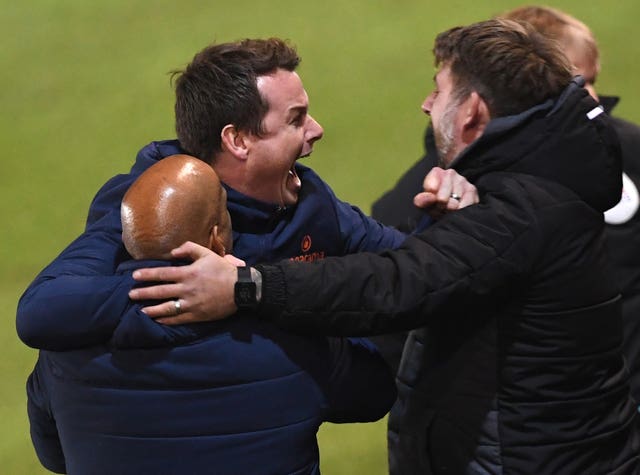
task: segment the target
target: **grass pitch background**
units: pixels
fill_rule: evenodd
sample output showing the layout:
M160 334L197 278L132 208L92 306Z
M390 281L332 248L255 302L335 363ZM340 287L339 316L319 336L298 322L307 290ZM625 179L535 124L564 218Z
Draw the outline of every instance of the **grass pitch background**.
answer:
M294 41L303 59L300 72L310 97L312 114L325 127L325 138L316 144L314 156L307 160L343 198L368 210L372 201L421 155L421 136L427 121L418 108L431 87L433 72L431 50L434 35L450 26L478 21L522 3L513 1L325 0L317 3L286 0L218 2L195 0L172 1L116 0L90 2L83 0L32 0L28 2L0 1L3 45L0 49L0 135L3 155L0 176L0 263L0 345L4 351L0 360L0 472L10 474L48 473L38 464L30 443L26 416L24 384L38 353L22 345L15 335L14 320L17 299L36 273L81 232L89 202L101 184L114 174L127 171L140 147L152 140L173 137L173 95L167 72L188 63L194 53L212 41L228 41L246 37L280 36ZM640 47L637 26L640 4L634 0L611 2L548 1L582 19L592 27L601 45L603 71L597 83L598 92L622 95L616 114L640 122L638 88ZM385 421L374 424L324 425L320 432L321 466L324 474L386 474Z

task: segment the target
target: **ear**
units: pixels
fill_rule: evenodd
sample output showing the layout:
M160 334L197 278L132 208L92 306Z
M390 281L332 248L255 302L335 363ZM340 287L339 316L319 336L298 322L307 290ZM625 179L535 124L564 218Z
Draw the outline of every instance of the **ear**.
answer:
M209 236L209 248L218 255L223 256L227 253L224 245L222 241L218 235L218 226L214 225L211 229Z
M231 124L227 124L222 130L221 135L221 141L223 150L226 150L238 159L246 160L248 156L249 142L245 133L241 131Z
M488 106L484 100L477 92L472 91L461 106L462 112L462 138L465 143L469 144L481 136L488 123L491 119Z

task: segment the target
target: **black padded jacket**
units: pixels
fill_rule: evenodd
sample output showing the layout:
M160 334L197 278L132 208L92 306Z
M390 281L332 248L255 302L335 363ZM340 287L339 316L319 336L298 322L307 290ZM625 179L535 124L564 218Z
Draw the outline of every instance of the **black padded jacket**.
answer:
M452 165L478 187L481 203L449 215L420 234L409 237L400 249L379 254L365 253L304 265L288 262L259 267L263 275L262 315L291 330L341 335L369 335L412 328L399 374L399 397L393 414L399 439L390 467L391 473L476 474L637 474L640 448L635 404L629 394L628 373L621 351L622 338L619 289L610 275L603 236L603 212L619 200L621 184L620 148L607 116L583 89L572 83L561 97L520 114L491 121L483 134Z

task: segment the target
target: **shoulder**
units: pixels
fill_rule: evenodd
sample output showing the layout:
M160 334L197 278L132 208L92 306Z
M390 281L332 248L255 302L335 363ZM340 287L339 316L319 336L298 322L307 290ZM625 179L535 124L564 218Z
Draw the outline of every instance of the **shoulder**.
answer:
M602 214L587 203L573 190L562 184L546 178L522 173L504 172L493 172L481 177L476 184L480 194L480 206L477 212L486 215L491 215L498 222L507 223L522 230L531 230L539 227L544 228L551 223L581 226L588 223L595 226L602 222ZM480 215L477 216L480 223Z

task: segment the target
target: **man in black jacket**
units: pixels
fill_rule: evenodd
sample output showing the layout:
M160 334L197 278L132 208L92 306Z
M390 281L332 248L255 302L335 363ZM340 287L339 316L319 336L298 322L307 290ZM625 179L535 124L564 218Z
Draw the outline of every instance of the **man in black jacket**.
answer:
M398 433L390 458L391 473L590 474L637 474L640 446L634 401L629 394L628 374L623 357L619 290L612 280L605 251L603 212L618 202L621 176L619 143L603 110L573 78L569 62L556 44L523 24L495 19L449 30L437 36L434 50L438 71L434 92L424 101L423 110L431 116L441 165L454 168L479 188L480 203L446 216L421 234L410 237L400 249L379 254L363 253L305 265L289 262L258 266L252 279L231 264L194 244L183 245L177 254L197 259L190 267L138 271L134 278L173 282L130 292L133 299L181 297L185 310L174 322L222 318L241 308L258 308L258 315L291 330L339 335L367 335L411 329L399 375L399 399L390 418ZM172 315L171 302L148 309L151 317Z
M632 394L636 402L640 402L640 282L640 254L637 250L640 233L640 197L638 191L640 184L640 127L628 121L615 117L610 121L619 138L622 152L623 182L622 197L616 206L605 212L605 232L608 244L608 251L618 280L621 287L624 336L624 348L630 370ZM597 95L595 83L600 71L599 49L592 31L586 24L565 12L547 6L522 6L501 14L502 18L528 22L537 30L559 42L572 65L574 74L583 75L586 90L610 113L619 101L619 97ZM430 126L425 133L425 155L405 172L394 187L372 204L372 218L404 231L419 219L423 212L412 204L411 197L422 189L422 182L425 176L437 163L437 152L433 138L433 131ZM401 357L406 333L384 335L373 339L391 366L397 368Z

